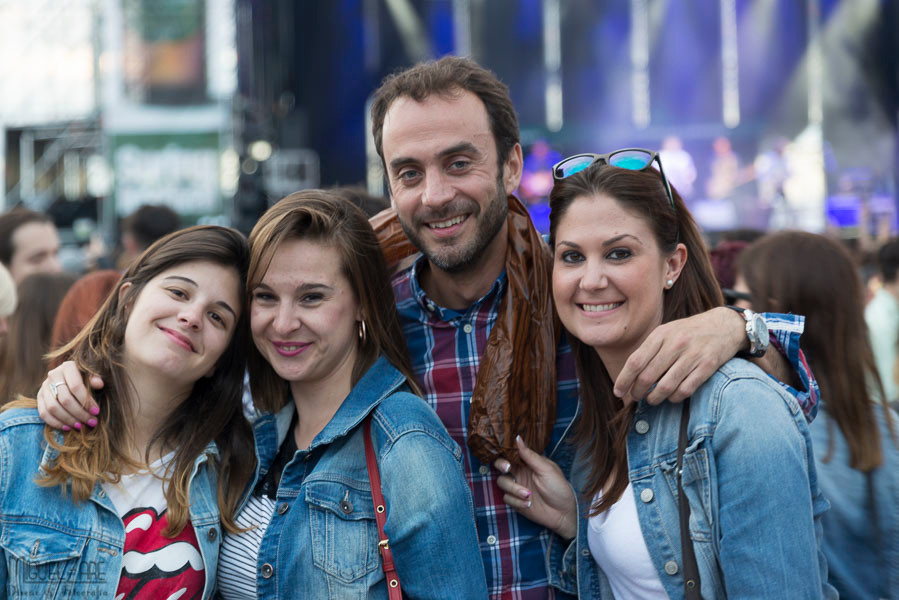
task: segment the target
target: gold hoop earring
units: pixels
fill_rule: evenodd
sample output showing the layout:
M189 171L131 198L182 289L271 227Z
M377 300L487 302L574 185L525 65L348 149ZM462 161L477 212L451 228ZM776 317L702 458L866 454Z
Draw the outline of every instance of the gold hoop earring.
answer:
M363 320L359 322L359 326L357 332L360 343L364 344L367 338L367 333L365 321Z

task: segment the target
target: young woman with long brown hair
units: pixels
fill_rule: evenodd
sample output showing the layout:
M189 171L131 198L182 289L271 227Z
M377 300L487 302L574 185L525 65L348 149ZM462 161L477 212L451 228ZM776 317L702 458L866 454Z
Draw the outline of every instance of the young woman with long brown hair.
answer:
M683 404L650 405L644 400L627 407L612 394L612 383L631 354L657 326L723 304L700 233L681 198L653 165L659 160L654 152L631 149L600 155L578 155L554 167L556 182L551 194L550 241L554 255L552 284L556 309L571 339L581 384L581 409L576 437L577 455L570 486L553 462L521 445L522 466L498 465L511 472L501 480L508 504L574 542L565 553L557 587L583 598L654 599L689 597L700 590L703 598L819 598L830 593L818 541L821 514L828 506L816 484L808 426L795 399L752 363L736 358L726 363ZM754 321L755 336L767 335L762 324Z
M864 313L864 290L854 262L840 242L810 233L793 231L771 234L751 244L740 257L736 290L749 293L753 310L775 310L806 315L806 331L803 336L803 348L822 390L821 410L811 430L820 485L832 507L824 516L824 548L830 582L844 599L899 598L899 418L887 404L868 337Z
M234 515L252 470L252 432L242 414L240 401L246 328L243 294L249 257L246 240L235 230L211 226L190 228L169 235L151 246L126 272L96 316L59 352L69 354L82 371L100 376L106 385L95 393L96 427L78 427L61 434L43 423L32 399L13 402L0 417L0 587L10 597L211 598L223 528L236 531Z

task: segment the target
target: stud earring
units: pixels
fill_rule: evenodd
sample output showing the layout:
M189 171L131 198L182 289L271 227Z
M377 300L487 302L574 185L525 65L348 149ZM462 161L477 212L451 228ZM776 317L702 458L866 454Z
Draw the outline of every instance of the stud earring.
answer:
M670 289L673 286L674 282L672 279L668 279L666 282L666 289Z

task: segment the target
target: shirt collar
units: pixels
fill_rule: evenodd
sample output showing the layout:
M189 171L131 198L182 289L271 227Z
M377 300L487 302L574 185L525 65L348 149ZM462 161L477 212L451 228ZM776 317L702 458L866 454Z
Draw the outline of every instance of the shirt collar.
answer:
M479 299L462 312L442 307L432 300L423 289L420 283L420 274L427 265L427 258L421 254L412 265L410 275L410 283L413 297L422 309L428 313L445 321L451 321L466 313L479 310L483 306L493 304L496 308L508 284L505 268L488 291Z

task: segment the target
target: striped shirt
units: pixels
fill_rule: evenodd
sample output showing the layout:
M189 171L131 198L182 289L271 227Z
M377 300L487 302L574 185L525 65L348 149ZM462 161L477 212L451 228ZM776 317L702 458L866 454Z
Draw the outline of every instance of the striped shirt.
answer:
M521 516L503 502L503 493L496 483L497 472L469 453L467 443L470 402L476 380L480 358L486 347L489 334L498 316L499 305L507 286L504 272L483 297L463 311L442 308L429 299L419 284L418 271L425 263L422 256L411 266L397 272L392 280L398 311L416 376L426 401L434 408L453 438L463 450L463 466L473 494L478 533L491 600L521 600L570 597L549 586L546 553L552 533ZM570 472L574 452L570 444L572 425L578 406L576 369L569 345L563 340L557 350L557 416L550 443L543 453L556 461L567 476ZM768 323L772 336L784 350L803 382L814 383L799 351L798 341L802 328L802 317L776 315ZM814 407L817 395L791 390L804 407Z

